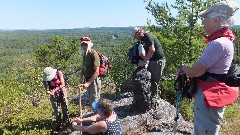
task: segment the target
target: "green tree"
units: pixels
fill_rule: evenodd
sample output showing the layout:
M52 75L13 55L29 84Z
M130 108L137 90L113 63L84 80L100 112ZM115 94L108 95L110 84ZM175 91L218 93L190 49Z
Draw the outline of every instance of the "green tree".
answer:
M233 31L233 32L236 37L235 41L234 39L235 49L235 54L234 58L239 64L240 62L240 51L239 53L240 49L239 51L240 47L240 30L235 28L231 30Z
M80 56L78 52L79 42L78 38L71 38L65 37L65 38L58 36L53 36L50 44L40 46L35 50L34 55L37 61L39 66L43 68L49 66L62 70L64 72L65 80L66 82L72 84L70 85L75 85L80 82L78 81L77 81L79 77L76 75L79 74L81 64L81 60ZM75 81L69 82L70 78Z
M200 33L203 32L202 28L198 22L200 19L199 15L200 11L204 10L208 6L217 1L218 0L176 0L175 3L170 5L166 2L161 4L157 3L152 0L145 0L148 4L146 8L154 17L157 25L151 25L150 20L148 23L150 27L149 30L154 33L158 37L162 44L167 60L167 65L165 69L165 74L171 74L175 72L178 65L182 63L189 65L193 64L200 55L202 51L205 46L204 40ZM178 14L174 15L174 13L175 12Z

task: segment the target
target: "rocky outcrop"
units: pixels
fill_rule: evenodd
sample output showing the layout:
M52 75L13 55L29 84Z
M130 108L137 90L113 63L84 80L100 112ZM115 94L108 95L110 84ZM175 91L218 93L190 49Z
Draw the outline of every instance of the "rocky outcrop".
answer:
M193 134L193 124L184 120L180 114L178 121L177 122L177 129L175 130L174 125L176 124L174 120L174 119L176 115L176 108L166 101L161 99L158 100L158 106L154 109L152 109L144 113L141 113L137 110L136 109L133 104L132 105L133 99L131 93L123 93L113 100L112 101L114 107L114 111L118 114L118 116L121 121L123 129L123 134L126 135L161 135L174 134L174 130L175 132L176 130L176 134ZM78 101L76 96L73 100L74 101ZM82 101L83 105L86 101ZM82 99L87 99L83 97ZM82 96L86 96L85 94Z
M134 105L132 103L132 97L130 93L127 93L120 95L119 98L114 101L113 102L115 110L121 120L124 134L139 132L139 134L143 134L143 132L145 135L155 134L150 132L155 132L159 135L161 133L166 133L166 134L170 133L174 133L174 126L175 122L174 119L176 115L176 108L166 101L161 99L158 100L158 105L156 109L152 109L144 113L139 113L139 111L135 109ZM189 134L193 133L193 124L184 120L180 114L179 120L177 122L178 126L177 127L177 133L180 134ZM149 132L148 133L144 133L145 132Z

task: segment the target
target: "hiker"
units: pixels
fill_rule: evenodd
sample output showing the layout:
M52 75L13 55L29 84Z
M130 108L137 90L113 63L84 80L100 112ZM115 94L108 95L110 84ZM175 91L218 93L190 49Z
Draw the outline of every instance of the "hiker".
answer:
M229 1L222 1L214 4L198 14L203 18L202 23L204 31L210 36L204 35L206 39L206 47L201 55L198 59L193 66L181 65L178 72L182 72L188 76L193 78L199 78L206 72L220 75L221 74L227 74L230 66L233 59L234 53L234 45L233 41L235 37L230 29L230 28L234 23L233 16L235 12L238 8L236 3ZM215 135L219 134L220 126L220 120L223 118L225 106L233 103L237 99L238 95L238 87L232 87L228 86L223 82L221 82L212 77L208 76L206 80L201 82L197 79L196 92L195 90L194 99L195 104L194 107L194 135Z
M134 38L143 42L144 44L144 48L146 52L146 54L143 60L139 62L138 66L143 67L149 62L147 70L151 73L151 98L152 102L156 102L158 96L157 93L158 85L162 75L163 70L165 66L165 62L166 62L164 53L161 45L159 41L156 36L150 33L146 32L141 28L140 27L136 27L135 26L134 31L135 29Z
M61 122L63 122L63 125L68 126L71 124L69 120L68 105L67 92L65 88L65 82L64 80L62 71L60 70L55 69L51 67L46 67L43 71L43 85L47 94L50 95L50 99L54 112L56 119L56 129L54 130L58 131L60 130ZM60 110L60 106L62 107L63 121L61 121Z
M97 114L90 117L85 118L81 119L79 118L75 118L72 123L72 126L75 130L85 132L92 134L101 133L104 135L120 135L122 134L122 130L121 125L116 113L114 112L109 100L108 100L101 98L98 102L94 102L92 103L92 107L97 113ZM82 123L84 122L96 122L92 125L88 126L83 126L77 125Z
M98 76L99 76L99 72L100 60L98 53L94 50L92 48L93 44L90 38L88 37L84 37L80 39L81 48L83 51L84 52L83 57L83 64L80 73L80 86L84 88L85 89L87 89L88 97L90 105L94 102L98 100L100 97L101 81Z

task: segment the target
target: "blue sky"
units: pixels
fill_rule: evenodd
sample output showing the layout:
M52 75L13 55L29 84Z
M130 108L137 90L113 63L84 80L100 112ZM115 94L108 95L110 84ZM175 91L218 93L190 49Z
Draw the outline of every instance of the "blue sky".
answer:
M0 29L67 29L87 27L118 27L139 26L146 25L147 19L153 20L154 19L150 13L149 14L145 8L146 4L142 0L0 0ZM236 17L237 19L236 24L240 24L240 11L238 11ZM153 0L161 3L167 0ZM236 0L235 1L240 5L240 0Z

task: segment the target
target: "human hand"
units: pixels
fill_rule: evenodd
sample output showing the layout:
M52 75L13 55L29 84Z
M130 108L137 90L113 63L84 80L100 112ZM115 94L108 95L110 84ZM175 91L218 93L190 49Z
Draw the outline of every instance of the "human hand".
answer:
M80 84L80 87L83 87L85 89L89 87L90 83L87 82L83 84Z
M72 125L77 124L75 125L80 124L83 122L83 119L77 118L75 118L72 123Z
M183 70L179 69L178 69L176 73L176 77L177 76L185 74Z
M53 90L48 94L53 95L55 94L55 91Z
M51 93L48 89L46 92L46 94L50 94Z
M72 126L77 125L77 123L76 122L72 122Z

